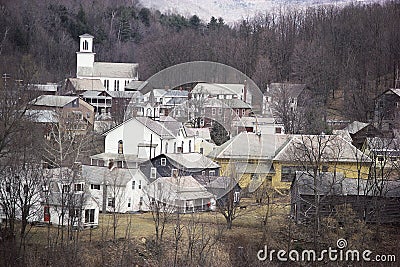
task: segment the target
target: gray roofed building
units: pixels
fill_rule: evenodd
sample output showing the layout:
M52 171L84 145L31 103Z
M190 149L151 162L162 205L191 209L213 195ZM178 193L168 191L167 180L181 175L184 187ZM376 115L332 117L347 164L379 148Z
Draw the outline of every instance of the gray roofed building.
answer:
M289 137L286 135L259 134L253 133L241 132L236 136L213 150L208 156L212 158L219 159L225 158L228 159L253 159L272 160L274 157L276 152Z
M106 183L113 186L118 186L125 187L128 182L132 180L135 175L141 170L137 169L113 168L94 166L82 165L82 178L84 178L87 183L94 184L102 184Z
M207 191L207 189L191 176L181 176L179 177L160 177L150 184L144 189L148 196L168 205L181 212L193 211L198 209L203 210L206 205L214 195Z
M78 76L89 77L99 77L120 78L131 78L133 79L137 77L138 67L138 63L122 63L100 62L94 62L93 68L87 67L78 67Z
M145 85L146 87L147 81L134 81L136 80L129 82L129 84L125 86L125 90L129 90L140 91Z
M42 95L31 101L30 104L37 106L57 107L61 108L74 101L78 99L78 97L74 96L62 96L46 95Z
M301 159L307 159L307 155L313 155L321 154L321 160L327 162L371 162L370 158L342 137L338 135L294 135L291 139L281 150L275 157L273 161L288 162L292 162Z
M214 95L235 95L239 96L243 93L244 85L245 84L226 84L206 83L198 83L193 89L191 92L192 94L196 93Z
M103 84L100 79L89 79L81 78L83 79L73 78L68 78L67 81L67 85L65 86L69 86L68 83L70 83L70 85L74 88L67 89L67 91L71 90L72 89L79 92L80 91L87 91L89 90L102 91L106 90Z
M350 134L354 134L358 132L369 125L371 124L369 123L365 123L357 121L355 121L346 126L343 130L347 130Z
M146 117L136 117L135 119L147 127L152 131L162 137L167 139L170 138L174 138L174 134L167 128L161 123L150 118Z

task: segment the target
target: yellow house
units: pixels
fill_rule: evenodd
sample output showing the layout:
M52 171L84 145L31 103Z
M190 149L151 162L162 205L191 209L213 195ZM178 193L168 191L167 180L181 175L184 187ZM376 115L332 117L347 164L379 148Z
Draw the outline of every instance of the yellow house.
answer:
M273 167L275 172L272 178L272 188L288 189L295 176L296 171L321 172L342 173L347 178L360 178L364 179L368 178L369 170L371 159L342 137L338 135L294 135L287 144L284 145L273 159Z
M221 167L220 171L220 175L225 176L234 176L237 180L241 188L250 192L254 191L265 181L271 180L275 172L272 165L276 150L284 144L288 140L289 136L285 135L265 134L243 132L213 150L208 156L218 163Z

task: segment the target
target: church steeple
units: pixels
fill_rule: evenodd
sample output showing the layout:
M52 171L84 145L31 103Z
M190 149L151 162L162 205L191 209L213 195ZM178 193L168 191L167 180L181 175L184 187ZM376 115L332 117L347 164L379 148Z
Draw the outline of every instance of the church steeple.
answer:
M77 53L77 78L80 78L82 76L88 76L92 75L93 70L94 60L95 53L93 53L93 36L89 34L84 34L78 37L80 37L80 45L79 52L75 52Z

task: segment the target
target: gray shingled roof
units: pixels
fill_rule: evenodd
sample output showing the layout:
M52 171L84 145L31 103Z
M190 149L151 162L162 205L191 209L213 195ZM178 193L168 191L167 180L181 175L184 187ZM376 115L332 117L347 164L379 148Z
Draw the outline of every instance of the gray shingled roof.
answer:
M308 156L321 154L321 160L327 162L337 161L338 162L369 162L372 160L367 156L342 137L338 135L295 135L281 150L274 159L274 161L290 162L302 160L307 160Z
M231 159L229 158L242 159L259 159L270 160L274 157L276 152L289 137L286 135L259 134L253 133L241 132L236 136L213 150L208 156L211 158L224 158Z
M147 127L152 131L157 134L163 138L174 138L174 135L161 123L157 121L152 120L151 118L145 117L136 117L135 119Z
M365 123L357 121L354 121L345 127L344 130L347 130L350 134L354 134L358 132L369 125L370 125L369 123Z
M87 183L92 184L100 184L107 183L110 185L122 186L123 187L138 174L144 176L139 169L112 168L95 166L83 165L82 168L82 177Z
M120 63L100 62L94 62L93 71L93 76L98 77L122 78L136 78L138 69L138 64L136 63Z
M200 169L200 170L208 168L219 168L220 166L216 163L214 162L210 159L199 153L167 153L169 154L164 154L165 156L174 162L186 169Z
M30 102L30 104L37 106L59 107L63 107L73 101L79 98L75 96L65 96L45 95L41 95L35 99Z
M127 85L126 84L125 89L130 90L140 91L148 82L146 81L132 81Z
M191 93L200 93L214 95L231 95L235 94L238 95L242 94L242 90L244 89L244 84L226 84L206 83L198 83L193 89Z
M135 95L141 94L139 93L141 92L124 91L107 91L107 94L114 98L131 98Z
M104 85L103 84L100 80L101 79L84 79L74 78L70 78L68 79L77 91L85 91L89 90L104 91L105 89Z

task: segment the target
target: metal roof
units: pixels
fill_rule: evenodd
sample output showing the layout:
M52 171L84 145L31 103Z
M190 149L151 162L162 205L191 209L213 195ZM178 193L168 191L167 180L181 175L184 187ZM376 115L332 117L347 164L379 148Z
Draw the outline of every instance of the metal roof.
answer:
M74 88L78 91L84 91L93 90L100 91L104 91L106 90L103 84L100 79L89 79L81 78L83 79L75 78L69 78L68 80L70 81Z
M220 146L215 148L208 156L212 158L224 158L228 159L232 158L237 159L257 159L272 160L276 152L289 137L290 136L284 135L262 134L242 132L236 136L226 142Z
M244 85L245 84L227 84L207 83L198 83L193 89L190 93L197 93L213 95L239 95L243 93Z
M64 96L46 95L41 95L29 103L36 106L61 107L63 107L73 101L78 99L78 97L74 96Z
M325 162L367 162L371 162L370 158L342 137L338 135L294 135L291 139L281 150L274 159L275 161L292 162L302 160L306 161L310 156L320 154L321 160Z

